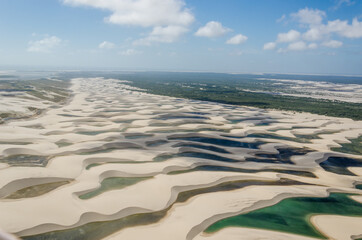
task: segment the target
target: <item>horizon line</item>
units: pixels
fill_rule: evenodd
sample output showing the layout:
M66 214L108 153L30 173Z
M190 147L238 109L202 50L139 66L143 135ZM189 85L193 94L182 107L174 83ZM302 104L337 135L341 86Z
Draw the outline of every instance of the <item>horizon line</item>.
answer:
M58 71L67 72L155 72L190 73L208 73L233 74L237 75L238 74L243 75L241 74L261 75L268 74L291 75L314 76L334 76L357 77L362 77L362 73L360 74L355 74L333 73L309 73L287 72L258 72L254 71L250 72L243 71L237 72L239 71L217 71L195 70L183 70L149 69L135 69L129 68L131 69L111 68L107 69L104 67L82 67L74 68L62 66L58 67L43 66L0 66L0 76L1 72L12 71L37 72L44 72L53 71L60 72Z

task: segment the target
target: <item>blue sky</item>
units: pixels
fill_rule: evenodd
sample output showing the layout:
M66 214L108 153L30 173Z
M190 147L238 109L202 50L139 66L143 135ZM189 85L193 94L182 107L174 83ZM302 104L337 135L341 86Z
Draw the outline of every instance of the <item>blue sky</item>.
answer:
M159 70L182 71L245 72L315 73L320 74L362 74L362 1L356 0L253 0L234 0L85 0L0 0L0 67L4 69L17 67L75 69Z

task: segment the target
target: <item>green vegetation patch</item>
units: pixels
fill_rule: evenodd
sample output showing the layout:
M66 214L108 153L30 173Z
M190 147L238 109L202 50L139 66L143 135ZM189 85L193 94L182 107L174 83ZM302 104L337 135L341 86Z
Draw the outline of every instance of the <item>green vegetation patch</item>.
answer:
M69 146L73 144L74 143L72 143L65 141L59 141L54 143L60 148Z
M199 166L191 169L174 171L167 173L169 175L174 175L187 173L196 171L200 171L229 172L252 173L267 172L275 172L279 173L290 174L305 177L315 178L316 177L313 173L305 171L292 170L274 169L264 169L260 170L252 169L247 169L228 167L223 166L207 165L202 165L204 166Z
M7 157L1 158L0 159L0 163L6 163L12 166L46 166L50 158L46 156L32 155L18 154L20 155L12 155Z
M105 192L113 190L125 188L125 187L130 186L142 181L152 178L153 177L113 177L111 178L107 178L102 181L100 187L90 192L80 195L79 198L85 200L85 199L89 199L99 195Z
M355 139L349 139L350 141L350 143L344 143L340 144L341 146L342 147L337 147L330 149L333 151L337 151L339 152L353 154L362 155L362 135Z
M206 101L210 101L228 104L256 107L266 109L275 109L302 112L308 112L316 114L338 117L350 118L356 120L362 120L362 111L361 104L357 103L352 103L322 99L289 96L271 93L278 90L273 87L272 81L256 79L256 75L249 75L206 73L173 73L145 72L143 73L136 73L124 75L120 74L114 74L113 78L126 79L132 82L124 83L139 88L147 90L149 93L168 96L191 99ZM244 89L252 90L257 92L244 91ZM270 93L260 93L262 92L272 92Z
M245 227L272 230L296 234L323 239L327 238L315 229L309 221L310 217L313 215L327 214L351 216L362 216L362 204L359 203L349 198L347 194L334 193L326 198L303 197L286 199L272 206L267 207L244 214L224 219L217 222L208 227L204 232L212 233L227 227Z
M246 137L255 138L259 138L274 139L290 141L297 142L305 143L309 143L311 142L307 139L303 138L296 138L283 136L271 133L254 133L246 136Z
M7 196L6 199L13 199L28 198L40 196L45 194L59 187L70 183L72 181L58 181L60 182L56 182L43 184L36 185L21 189Z

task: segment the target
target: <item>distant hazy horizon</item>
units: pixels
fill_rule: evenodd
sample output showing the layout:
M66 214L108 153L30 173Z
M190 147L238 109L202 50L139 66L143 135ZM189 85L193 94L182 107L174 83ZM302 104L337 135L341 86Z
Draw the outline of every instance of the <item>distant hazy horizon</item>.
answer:
M12 72L155 72L186 73L210 73L233 74L241 74L262 75L267 74L286 75L309 76L330 76L353 77L360 77L362 82L362 74L334 73L314 73L292 72L254 72L220 71L193 70L181 70L173 69L169 70L165 69L139 69L133 68L125 69L118 68L86 67L82 68L60 67L47 67L37 66L33 67L29 66L14 66L8 67L4 66L0 66L0 75Z
M77 68L67 67L47 67L37 66L33 67L29 66L14 66L8 67L0 66L0 76L8 72L157 72L184 73L211 73L234 74L247 74L256 75L273 74L286 75L309 76L329 76L352 77L360 77L362 82L362 73L358 74L338 73L314 73L292 72L254 72L220 71L192 70L181 70L173 69L169 70L165 69L141 69L133 68L125 69L119 68L91 67Z

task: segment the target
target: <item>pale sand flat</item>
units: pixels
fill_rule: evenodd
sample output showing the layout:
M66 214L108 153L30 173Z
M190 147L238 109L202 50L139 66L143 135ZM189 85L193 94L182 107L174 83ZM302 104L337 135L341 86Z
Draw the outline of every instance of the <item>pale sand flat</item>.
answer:
M315 225L317 229L332 239L341 240L348 240L362 237L362 218L358 217L351 217L335 215L316 215L311 218L311 222Z
M353 195L355 196L351 196L349 197L356 201L362 204L362 195Z
M287 240L292 239L297 240L317 240L317 238L312 238L299 235L292 234L281 232L267 230L248 228L239 227L237 228L233 227L229 227L221 230L213 234L201 234L194 238L194 240L226 240L224 239L231 240Z

